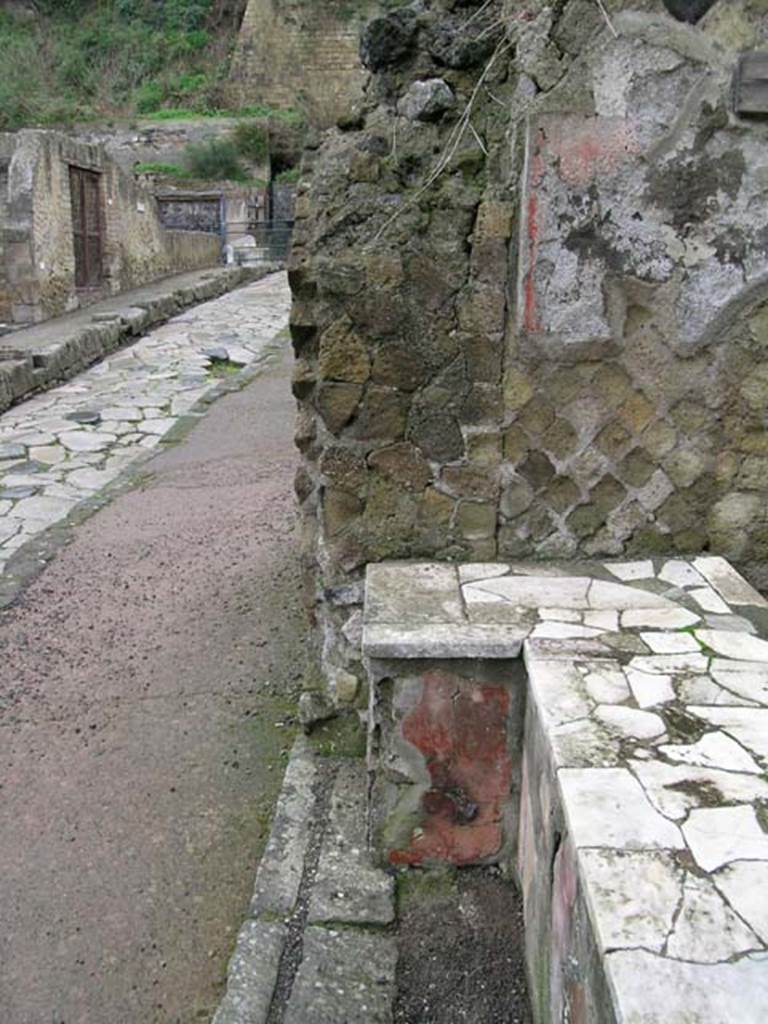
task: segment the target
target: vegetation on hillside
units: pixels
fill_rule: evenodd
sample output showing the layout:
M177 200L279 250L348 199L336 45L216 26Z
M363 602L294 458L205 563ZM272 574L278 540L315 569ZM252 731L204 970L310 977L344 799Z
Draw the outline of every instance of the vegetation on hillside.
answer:
M175 108L197 115L215 112L226 106L225 88L230 56L245 0L36 0L39 17L27 19L0 12L0 129L11 130L34 125L48 125L143 114Z

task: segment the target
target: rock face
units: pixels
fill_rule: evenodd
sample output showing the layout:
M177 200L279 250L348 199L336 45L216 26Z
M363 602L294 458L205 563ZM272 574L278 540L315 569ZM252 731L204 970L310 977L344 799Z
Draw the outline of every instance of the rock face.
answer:
M408 90L398 104L397 113L411 120L428 121L436 120L455 104L455 98L452 90L443 79L438 78L415 82Z
M403 60L412 49L418 29L417 16L414 10L403 9L372 20L365 26L361 38L360 56L364 66L373 71L379 71L392 66Z
M363 51L374 73L358 115L306 153L290 277L294 295L293 334L299 365L300 427L308 573L320 573L321 589L345 585L368 561L417 557L474 560L716 551L755 569L768 562L768 288L768 208L759 169L768 134L765 121L739 119L733 110L732 81L740 50L764 48L765 23L753 3L714 4L694 26L673 17L655 1L611 5L610 25L593 2L461 3L442 1L400 9L404 36L369 26ZM328 630L327 658L355 671L337 637L350 610L324 603L319 613ZM436 120L424 120L412 100L439 79L456 99Z

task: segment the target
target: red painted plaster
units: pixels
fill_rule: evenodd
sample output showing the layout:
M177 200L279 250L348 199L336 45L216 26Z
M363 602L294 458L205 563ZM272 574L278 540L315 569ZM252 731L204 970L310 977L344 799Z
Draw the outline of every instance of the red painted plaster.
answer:
M614 176L629 158L639 152L639 145L631 125L627 121L617 118L590 118L564 117L549 125L547 132L547 147L549 158L555 162L560 178L569 185L583 188L596 179Z
M389 858L392 864L418 864L431 859L463 865L487 859L499 851L503 839L501 817L504 804L509 797L512 768L507 746L507 719L509 695L505 688L473 682L446 672L432 671L424 674L420 701L403 719L402 736L424 755L432 784L422 799L423 821L406 849L390 851Z

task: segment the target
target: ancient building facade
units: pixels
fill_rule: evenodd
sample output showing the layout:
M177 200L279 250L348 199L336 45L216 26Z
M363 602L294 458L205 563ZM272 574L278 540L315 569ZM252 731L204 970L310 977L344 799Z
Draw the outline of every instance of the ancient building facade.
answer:
M363 23L382 8L381 0L250 0L245 12L231 70L231 91L234 105L259 103L279 108L296 108L307 113L312 122L324 126L332 123L361 95L366 76L359 59L359 35Z
M765 46L766 14L751 0L699 4L592 2L441 3L401 8L367 27L363 51L372 75L362 112L306 156L291 271L301 467L296 487L304 512L305 552L325 630L329 668L348 669L342 632L356 633L354 583L366 562L409 557L473 560L711 552L726 555L759 579L768 559L768 183L768 125L737 86L741 55Z
M36 323L87 303L177 271L214 265L220 258L220 237L198 232L175 232L164 229L157 215L154 196L106 154L103 146L84 143L54 131L28 130L0 135L0 321L11 324Z

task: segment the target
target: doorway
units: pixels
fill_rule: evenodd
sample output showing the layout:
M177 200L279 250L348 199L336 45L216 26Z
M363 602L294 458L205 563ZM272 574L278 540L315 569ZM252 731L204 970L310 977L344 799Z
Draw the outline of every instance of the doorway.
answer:
M91 290L100 288L103 281L103 222L100 189L100 174L71 165L70 170L70 183L75 263L75 285L78 290Z

